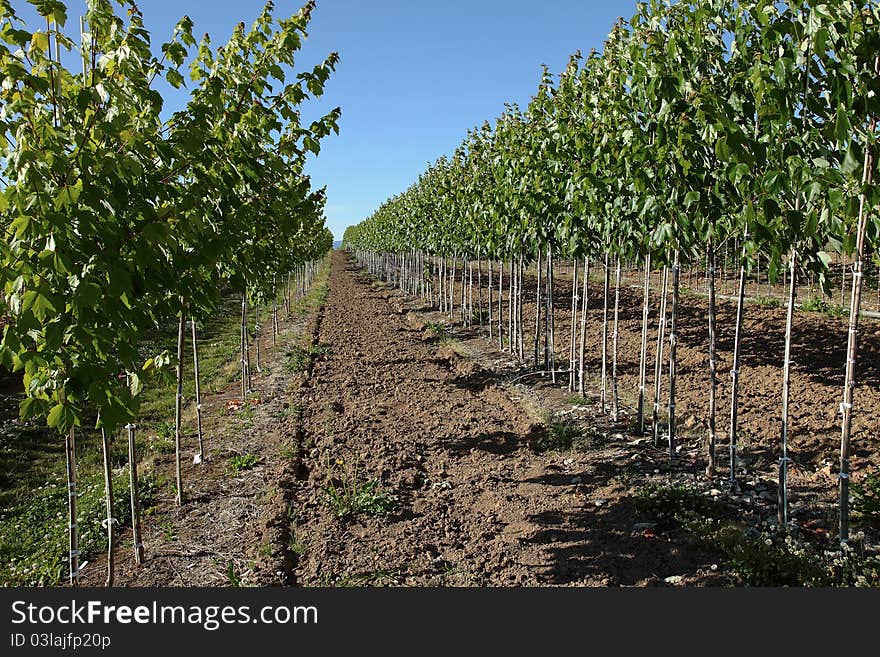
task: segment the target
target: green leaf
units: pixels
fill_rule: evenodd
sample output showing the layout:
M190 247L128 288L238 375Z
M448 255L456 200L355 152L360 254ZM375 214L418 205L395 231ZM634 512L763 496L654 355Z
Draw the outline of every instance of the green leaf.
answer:
M843 144L851 140L852 134L852 126L847 112L841 102L837 109L835 117L835 135L838 143Z
M56 311L50 299L43 295L39 291L33 290L28 290L22 297L22 303L21 308L22 312L26 312L30 310L39 321L44 321L49 314Z
M31 43L31 49L43 53L47 51L49 47L49 37L47 32L36 32L32 34Z
M61 210L67 206L75 204L79 198L83 188L82 180L81 179L71 186L66 185L61 188L56 195L54 201L56 210Z
M64 326L61 322L57 322L48 323L45 327L44 333L45 349L49 351L57 351L62 345L64 334Z
M716 142L715 147L715 152L716 156L719 160L723 162L728 160L730 155L729 151L727 147L727 141L726 137L721 136Z
M176 69L168 69L166 73L166 79L170 85L176 89L180 88L186 83L183 77Z
M74 411L69 404L64 404L58 403L48 412L47 421L48 426L55 428L63 433L75 426L79 426L80 422Z
M94 306L101 297L102 293L101 287L90 281L81 281L76 290L76 298L79 305L86 308Z
M29 397L21 401L19 408L19 413L20 419L25 420L45 415L49 405L49 402L45 399L33 397Z
M318 155L320 151L320 145L318 141L309 135L306 135L303 140L303 144L306 150L313 152L316 155Z
M24 215L20 215L11 222L10 227L15 234L16 238L20 239L25 238L31 223L31 218Z
M8 347L4 346L0 346L0 366L1 366L11 371L13 367L13 351Z
M861 155L857 149L855 141L851 140L848 145L847 149L841 168L844 175L850 175L862 169L862 162Z
M59 0L28 0L36 9L39 15L57 23L59 27L63 27L67 19L67 13L65 4Z
M136 396L141 392L142 388L142 383L140 378L137 373L131 373L129 376L129 386L132 397Z

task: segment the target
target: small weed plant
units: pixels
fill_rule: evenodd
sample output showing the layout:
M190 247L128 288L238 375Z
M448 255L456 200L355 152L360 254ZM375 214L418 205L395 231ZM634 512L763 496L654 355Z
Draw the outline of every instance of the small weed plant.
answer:
M233 474L237 474L243 471L251 469L262 462L262 458L256 456L252 454L248 453L241 455L236 455L230 458L229 463L229 469Z
M359 515L386 516L395 511L399 503L398 498L382 489L377 478L363 479L360 475L360 469L356 463L353 468L347 468L341 458L337 459L330 471L331 475L324 487L325 498L334 514L341 519L351 518Z

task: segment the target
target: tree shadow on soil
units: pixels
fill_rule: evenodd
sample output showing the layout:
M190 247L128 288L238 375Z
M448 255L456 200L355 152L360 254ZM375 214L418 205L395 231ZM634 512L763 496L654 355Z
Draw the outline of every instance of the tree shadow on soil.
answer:
M497 375L489 370L478 369L477 371L467 374L462 374L446 381L458 388L470 391L474 393L478 393L483 391L487 388L497 385Z
M453 454L463 454L470 453L473 449L497 455L509 455L524 447L534 444L548 434L545 427L536 424L529 432L525 434L506 431L484 432L466 435L459 438L443 441L442 448Z
M632 529L634 524L645 520L627 500L621 500L596 510L585 509L562 512L551 521L541 518L539 514L528 519L543 527L522 542L542 548L549 561L538 577L546 584L563 585L592 580L605 580L605 584L628 586L640 584L665 585L664 578L693 572L706 567L718 559L689 547L650 537Z
M563 585L588 581L603 581L609 585L629 586L638 584L665 585L664 579L669 576L695 572L718 561L718 556L685 544L677 544L634 528L638 523L652 520L638 511L631 496L623 495L599 507L587 499L584 507L542 511L528 516L528 520L539 528L530 535L519 540L524 544L538 547L548 558L538 577L546 584ZM621 467L612 463L599 463L595 469L579 473L557 473L531 478L525 481L556 487L570 485L576 476L588 490L597 490L607 485L621 473Z

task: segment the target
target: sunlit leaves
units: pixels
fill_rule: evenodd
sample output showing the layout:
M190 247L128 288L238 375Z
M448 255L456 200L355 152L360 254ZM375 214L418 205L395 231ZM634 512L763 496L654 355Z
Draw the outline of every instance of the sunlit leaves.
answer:
M53 23L57 23L60 27L64 27L67 19L67 9L64 3L59 0L28 0L28 3L34 6L38 13Z
M138 7L126 2L117 16L115 3L99 0L88 3L82 58L71 71L54 60L54 41L69 49L75 43L62 32L67 13L62 1L42 0L31 2L50 25L21 30L8 2L0 1L0 40L31 55L0 49L0 90L5 108L0 126L6 136L1 159L5 184L0 200L5 241L0 250L0 284L12 322L5 327L0 356L3 366L24 371L28 402L21 411L46 418L50 425L63 431L98 411L103 426L113 427L133 417L139 392L153 373L170 365L167 353L145 356L136 350L145 331L178 315L182 298L189 314L201 320L215 310L222 290L250 291L255 296L268 294L273 274L289 271L296 263L317 258L333 239L323 225L324 196L303 172L307 152L318 153L321 140L338 130L338 108L305 129L299 123L299 107L309 94L321 94L339 58L335 55L274 95L268 79L296 78L287 71L304 35L312 4L289 19L276 19L269 4L250 29L238 28L222 49L214 49L207 37L197 44L191 19L184 17L155 56ZM185 86L180 69L189 59L192 86L187 107L165 122L160 115L164 100L153 84L162 77L173 87Z
M476 139L472 131L452 158L440 158L411 188L385 202L372 216L346 234L346 242L361 248L399 252L415 248L448 255L476 253L485 247L497 257L523 254L528 259L550 242L559 254L651 252L658 263L672 249L682 249L685 257L703 258L705 243L749 236L744 248L752 256L769 256L771 278L794 245L804 268L824 278L826 249L850 251L859 190L877 200L876 185L865 191L859 181L865 144L877 141L875 117L880 110L880 79L877 56L880 45L880 8L874 3L833 0L810 6L759 0L733 3L725 0L709 3L639 3L634 18L615 24L601 54L576 55L556 81L546 70L526 112L512 106ZM869 240L880 234L880 221L871 221L868 228Z

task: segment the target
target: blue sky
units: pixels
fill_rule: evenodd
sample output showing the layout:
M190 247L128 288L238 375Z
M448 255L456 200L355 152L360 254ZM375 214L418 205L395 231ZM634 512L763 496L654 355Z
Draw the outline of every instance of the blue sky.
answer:
M506 101L525 105L537 88L543 63L559 73L573 51L600 47L618 16L630 17L636 9L634 0L318 0L307 39L296 67L313 66L335 49L342 59L323 99L303 112L307 120L338 105L342 108L341 133L326 140L320 156L307 167L315 186L328 186L327 213L330 230L340 239L344 228L365 218L385 199L407 188L435 158L454 149L470 129L501 114ZM185 13L195 21L195 35L209 32L215 45L220 45L239 21L251 22L265 3L254 0L142 0L138 3L157 46L167 39L174 24ZM303 4L296 0L276 0L276 14L292 14ZM83 2L69 0L69 31L75 31ZM174 111L185 99L170 89L167 108ZM16 9L24 9L23 0L12 0Z
M543 62L556 72L563 69L573 51L600 48L618 15L632 16L636 0L384 0L319 0L305 57L330 49L339 50L342 61L328 89L327 100L342 107L341 131L309 168L316 183L328 185L327 223L338 238L346 226L366 218L383 200L409 186L428 165L443 153L449 153L464 139L467 130L501 114L505 101L526 104L538 87Z

